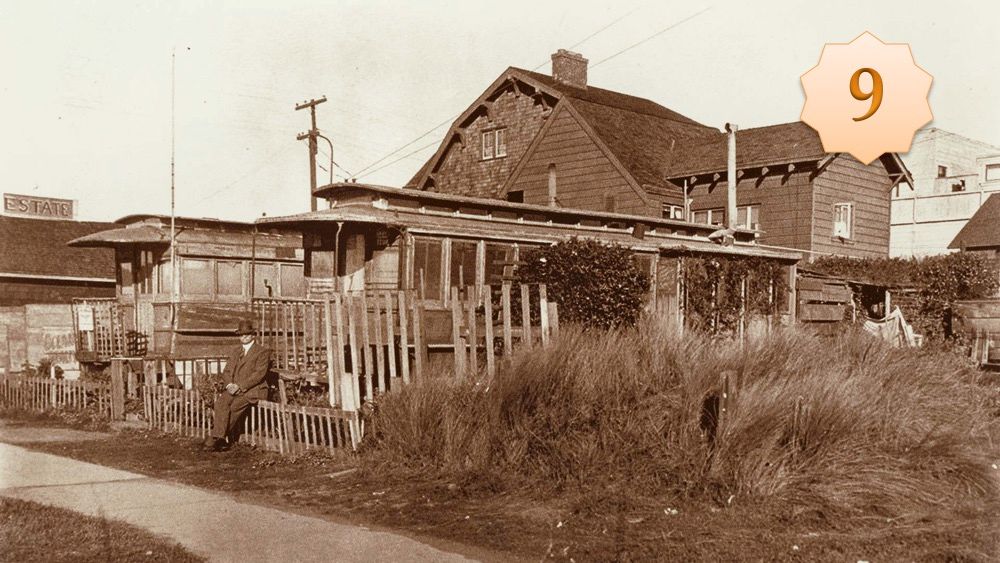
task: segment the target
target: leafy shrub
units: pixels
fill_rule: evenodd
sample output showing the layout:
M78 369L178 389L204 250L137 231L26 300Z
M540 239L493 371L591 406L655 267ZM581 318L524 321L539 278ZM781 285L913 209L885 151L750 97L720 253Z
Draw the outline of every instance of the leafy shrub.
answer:
M842 278L891 287L905 287L918 289L918 301L917 310L904 312L917 331L930 340L942 340L954 337L951 324L953 303L958 300L978 299L995 295L1000 281L1000 269L997 262L979 254L962 252L918 259L889 258L865 259L832 256L820 258L809 267L818 271Z
M763 316L775 314L783 301L787 284L782 264L774 260L748 256L694 256L684 257L682 272L685 290L685 313L687 325L692 328L705 330L714 333L735 331L739 322L741 309L747 318L754 315ZM746 280L745 294L743 298L743 280Z
M633 260L633 253L625 247L605 245L595 241L574 238L554 245L530 250L524 253L517 271L518 279L521 283L543 283L547 285L548 298L559 304L559 319L592 327L607 328L615 326L631 326L638 320L650 285L649 276L637 268Z

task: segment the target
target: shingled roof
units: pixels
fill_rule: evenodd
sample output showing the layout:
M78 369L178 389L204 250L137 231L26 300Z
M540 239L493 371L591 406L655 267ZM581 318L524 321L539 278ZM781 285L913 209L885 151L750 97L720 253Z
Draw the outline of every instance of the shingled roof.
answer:
M114 223L32 219L0 215L0 240L4 249L0 254L0 274L10 274L26 276L54 276L113 280L115 276L114 265L114 251L109 249L72 248L66 245L71 240L97 232L117 227Z
M727 162L727 134L716 128L707 126L650 100L593 86L582 88L556 79L548 75L510 66L501 77L523 80L540 86L574 108L639 185L647 187L676 188L666 180L696 174L725 170ZM745 167L795 163L819 159L826 155L818 134L801 121L737 131L737 167ZM416 186L442 154L438 152L422 166L407 185ZM505 83L499 79L494 85ZM444 142L450 142L450 134Z
M666 187L662 171L664 159L669 158L671 152L688 143L717 135L719 131L647 99L592 86L580 88L547 75L510 66L503 75L539 85L560 99L568 102L581 116L639 184ZM420 168L407 185L416 186L440 154L435 154Z
M821 158L826 154L818 134L809 126L800 121L776 125L738 130L736 136L737 168L799 162ZM728 133L719 133L675 150L671 158L663 160L663 173L668 177L674 178L694 174L726 170L728 154Z
M995 248L1000 247L1000 194L992 194L959 232L948 246L949 249L962 249Z

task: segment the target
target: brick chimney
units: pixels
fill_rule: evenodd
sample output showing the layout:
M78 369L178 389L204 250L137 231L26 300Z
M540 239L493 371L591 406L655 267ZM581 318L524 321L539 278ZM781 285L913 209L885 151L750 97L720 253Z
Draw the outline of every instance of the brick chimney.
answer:
M581 88L586 88L587 84L587 77L588 61L580 54L562 49L551 55L552 65L552 76L556 79L567 84Z

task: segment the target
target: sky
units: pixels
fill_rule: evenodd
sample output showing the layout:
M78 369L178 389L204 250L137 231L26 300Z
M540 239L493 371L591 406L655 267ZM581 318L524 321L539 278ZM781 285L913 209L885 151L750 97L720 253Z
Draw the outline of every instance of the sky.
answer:
M0 180L4 192L75 200L79 220L113 220L129 214L169 214L173 142L177 215L242 220L308 211L308 144L295 138L309 129L309 112L293 109L301 101L326 96L328 101L317 107L318 129L332 141L335 166L330 166L330 146L320 139L319 183L355 177L361 182L401 187L434 151L452 120L510 65L550 73L549 55L561 47L579 52L590 60L589 84L648 98L705 124L721 127L728 121L745 128L798 120L804 100L799 77L817 63L824 43L849 41L868 30L886 42L909 43L917 64L934 76L930 97L934 126L1000 146L1000 35L996 31L1000 3L955 0L944 3L845 1L835 3L686 1L550 2L511 0L483 2L287 1L0 1Z

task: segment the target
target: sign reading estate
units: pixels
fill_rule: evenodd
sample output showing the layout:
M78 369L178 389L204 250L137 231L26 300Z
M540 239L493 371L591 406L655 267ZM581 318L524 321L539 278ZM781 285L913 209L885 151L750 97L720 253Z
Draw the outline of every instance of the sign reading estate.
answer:
M74 202L71 200L4 193L4 214L11 215L17 215L47 219L74 219Z

